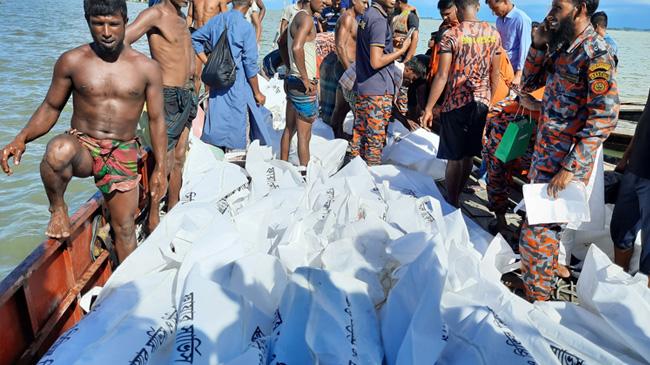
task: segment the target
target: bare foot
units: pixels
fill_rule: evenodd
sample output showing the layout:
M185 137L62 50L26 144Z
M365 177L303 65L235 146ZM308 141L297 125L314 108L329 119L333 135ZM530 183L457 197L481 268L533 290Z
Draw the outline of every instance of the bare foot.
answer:
M70 234L70 230L71 230L69 218L67 212L67 206L63 205L62 207L56 208L51 208L51 217L47 229L45 233L48 237L55 239L69 238Z

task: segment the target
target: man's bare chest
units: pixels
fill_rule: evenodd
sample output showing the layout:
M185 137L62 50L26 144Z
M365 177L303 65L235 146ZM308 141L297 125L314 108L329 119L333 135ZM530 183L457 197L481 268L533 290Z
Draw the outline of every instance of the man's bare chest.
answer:
M72 76L73 88L77 94L89 97L98 97L110 99L140 99L144 98L146 86L146 81L136 67L130 66L123 67L89 67L83 70L77 72Z

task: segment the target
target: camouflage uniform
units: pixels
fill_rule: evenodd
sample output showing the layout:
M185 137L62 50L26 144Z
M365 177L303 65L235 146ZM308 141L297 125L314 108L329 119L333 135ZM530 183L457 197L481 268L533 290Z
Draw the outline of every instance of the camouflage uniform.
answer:
M361 156L369 166L381 164L382 151L386 141L386 129L392 113L392 107L393 95L387 95L379 96L357 96L355 106L355 119L353 129L353 134L351 144L351 153L352 157Z
M598 148L615 128L620 106L615 78L615 63L603 38L597 35L589 24L570 46L553 52L530 49L525 65L523 79L524 90L529 92L546 85L542 103L542 110L529 178L534 183L548 183L562 169L573 172L576 180L588 183ZM520 243L523 276L527 299L532 300L548 300L552 289L552 281L557 263L561 227L557 225L529 225L525 222L522 228Z
M537 127L536 123L531 137L528 149L524 155L506 163L498 159L495 154L497 149L510 122L516 119L517 115L530 116L535 122L539 117L539 113L526 110L520 107L518 102L510 97L493 105L488 114L485 133L483 139L483 148L482 155L487 164L487 191L489 208L496 214L505 214L508 206L508 189L512 184L513 175L527 175L531 162Z

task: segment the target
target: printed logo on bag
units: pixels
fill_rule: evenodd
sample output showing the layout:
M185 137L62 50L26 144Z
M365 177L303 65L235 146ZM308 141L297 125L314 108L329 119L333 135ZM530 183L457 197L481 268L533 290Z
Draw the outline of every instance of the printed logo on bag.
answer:
M422 218L426 223L433 223L435 220L433 216L429 211L429 210L426 205L426 201L423 201L419 203L417 207L418 211Z
M273 324L272 331L275 331L283 322L279 309L278 309L275 311ZM275 334L278 335L279 335L279 333Z
M161 318L165 323L156 328L151 326L146 332L148 339L144 346L138 351L133 359L128 364L146 364L149 360L150 356L154 355L156 351L162 347L168 338L172 336L176 327L177 321L177 313L175 309L169 313L164 314Z
M186 201L184 202L192 202L196 197L196 193L194 192L189 192L184 195Z
M254 342L258 340L259 339L264 337L264 334L258 325L251 338L251 342Z
M202 355L198 349L202 342L196 335L193 324L181 325L184 323L191 323L194 318L194 292L187 293L189 294L184 295L178 312L178 324L175 343L177 353L180 358L174 360L177 362L184 362L192 364L193 363L195 354Z
M266 174L266 179L267 185L271 190L278 189L279 187L276 181L276 177L275 168L271 167L267 169Z
M572 354L565 350L555 346L551 344L550 347L554 354L555 354L562 365L584 365L585 361L577 356Z

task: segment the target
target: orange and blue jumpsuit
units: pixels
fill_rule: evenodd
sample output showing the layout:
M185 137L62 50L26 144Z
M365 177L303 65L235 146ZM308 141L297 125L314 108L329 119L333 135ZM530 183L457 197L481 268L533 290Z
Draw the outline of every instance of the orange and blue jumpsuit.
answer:
M523 74L523 89L529 92L545 86L535 148L533 153L529 178L532 183L548 183L562 169L572 172L575 180L587 183L592 170L597 150L615 128L620 107L617 84L615 80L615 63L604 40L589 25L572 44L552 52L530 48ZM548 300L552 290L552 282L557 264L561 226L557 224L529 225L524 222L520 239L520 250L526 295L529 300Z

